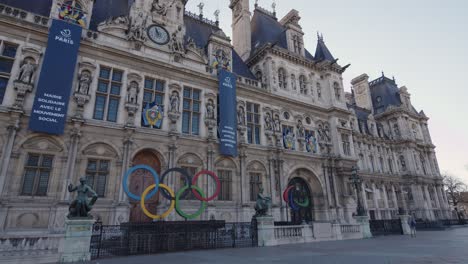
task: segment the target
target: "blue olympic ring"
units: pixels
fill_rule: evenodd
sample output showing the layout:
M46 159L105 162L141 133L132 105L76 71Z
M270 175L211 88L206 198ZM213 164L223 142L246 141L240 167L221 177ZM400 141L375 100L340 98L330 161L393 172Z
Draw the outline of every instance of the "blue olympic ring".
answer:
M139 169L143 169L149 171L152 175L155 181L155 186L154 190L145 197L145 200L149 199L155 195L157 194L159 187L159 176L157 172L152 168L146 165L138 165L134 167L133 167L129 170L128 170L123 179L123 188L125 192L128 196L134 200L139 201L141 200L141 196L138 196L134 194L129 191L127 181L128 181L128 177L134 172Z
M289 204L292 210L297 211L299 211L300 208L294 204L293 193L291 189L289 192Z

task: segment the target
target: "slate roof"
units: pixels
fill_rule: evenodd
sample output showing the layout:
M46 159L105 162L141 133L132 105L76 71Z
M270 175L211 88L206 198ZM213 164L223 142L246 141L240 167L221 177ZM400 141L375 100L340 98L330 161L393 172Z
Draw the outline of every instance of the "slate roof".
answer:
M335 59L325 44L323 37L319 37L315 55L315 59L319 61L324 61L322 60L331 61L335 61Z
M93 11L90 23L90 29L96 31L98 24L110 18L111 18L129 14L130 7L134 0L98 0L94 2Z
M22 9L26 11L41 15L47 17L49 17L51 9L52 4L52 0L0 0L0 4L3 4L17 8Z
M385 111L390 105L397 106L401 106L401 101L399 95L399 89L395 81L384 76L370 82L370 89L371 93L372 103L374 107L374 113L379 114Z

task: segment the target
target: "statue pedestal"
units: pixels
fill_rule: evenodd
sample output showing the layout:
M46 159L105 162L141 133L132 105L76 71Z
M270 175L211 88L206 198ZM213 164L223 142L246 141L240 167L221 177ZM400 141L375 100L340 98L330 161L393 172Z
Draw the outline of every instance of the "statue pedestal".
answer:
M71 220L67 218L65 221L65 225L66 233L63 242L60 246L59 250L61 263L80 262L91 261L90 247L92 232L92 228L95 221L94 219L73 219Z
M355 218L357 222L357 223L361 225L361 227L363 238L371 238L373 237L370 229L369 218L368 216L356 216Z
M262 247L267 246L273 246L277 245L275 240L274 231L274 218L271 216L261 216L257 217L256 218L257 222L258 242L258 246Z
M399 216L401 223L402 227L403 235L409 235L411 234L411 230L410 226L408 222L411 216L407 215L399 215Z

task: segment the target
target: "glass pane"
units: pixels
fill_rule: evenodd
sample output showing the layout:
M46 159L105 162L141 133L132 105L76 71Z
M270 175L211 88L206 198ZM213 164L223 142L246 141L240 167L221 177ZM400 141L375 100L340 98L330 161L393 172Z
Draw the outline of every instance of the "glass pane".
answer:
M163 81L157 80L156 83L156 90L162 92L164 92L164 88L165 82Z
M17 49L17 47L18 46L5 43L4 45L4 49L2 53L2 55L8 57L15 58L16 53Z
M117 121L117 116L119 101L119 99L113 98L111 98L109 102L108 112L107 119L108 121L115 122Z
M90 174L86 175L87 186L88 184L93 190L94 188L94 177L95 179L94 175Z
M35 170L26 170L24 178L23 186L22 190L22 194L31 195L32 195L34 180L35 174Z
M115 70L114 69L113 74L112 80L117 82L121 82L122 78L122 72L120 71Z
M200 91L196 90L193 90L193 99L196 100L200 100Z
M254 115L250 114L247 114L247 121L248 123L252 123L253 118L251 117Z
M255 113L259 113L259 106L260 105L256 104L254 106L254 111Z
M199 133L199 115L197 114L193 114L192 121L192 134L194 135L198 135Z
M52 166L53 157L51 156L43 156L42 165L42 167L47 168L51 168Z
M252 144L252 127L250 126L249 125L247 129L248 139L248 143L251 144Z
M109 79L110 77L110 69L108 68L101 68L99 77L105 79Z
M189 134L190 132L190 112L185 112L183 113L182 128L182 133Z
M37 167L39 163L39 155L36 155L30 154L28 158L27 165L28 166L30 166Z
M260 122L259 115L255 115L254 118L255 116L254 122L257 124L261 123Z
M190 100L184 100L183 105L184 110L189 110L190 112L191 108L191 104Z
M97 179L96 193L100 196L103 197L105 193L106 181L106 175L99 175Z
M0 58L0 72L9 73L10 73L13 65L14 60L4 58Z
M152 101L152 93L150 92L145 91L144 94L143 102L144 101L146 103L151 103ZM143 106L146 107L146 105Z
M111 94L116 95L120 95L120 89L121 85L120 84L112 83L111 88Z
M154 79L148 78L146 79L145 80L145 86L143 86L147 89L151 89L152 91L154 83Z
M160 105L160 106L164 104L164 96L160 94L156 94L155 99L156 104Z
M260 144L260 128L258 127L256 127L255 132L255 140L256 144Z
M6 92L6 88L8 83L8 79L6 78L0 78L0 104L2 104L5 92Z
M192 89L186 88L184 90L184 97L187 98L191 98L191 90Z
M99 81L98 83L98 87L97 89L98 91L103 93L107 93L108 87L108 82L103 81Z
M38 188L36 194L39 195L46 195L48 186L49 174L51 173L48 171L41 171L40 174Z
M104 96L98 96L100 95L96 96L95 108L94 115L94 119L103 120L104 114L104 109L106 102L106 97Z
M200 112L200 103L198 102L193 102L193 111L196 112Z
M101 161L100 166L100 171L108 171L109 165L109 161Z
M96 171L97 169L97 161L95 160L89 160L88 163L87 170L90 171Z

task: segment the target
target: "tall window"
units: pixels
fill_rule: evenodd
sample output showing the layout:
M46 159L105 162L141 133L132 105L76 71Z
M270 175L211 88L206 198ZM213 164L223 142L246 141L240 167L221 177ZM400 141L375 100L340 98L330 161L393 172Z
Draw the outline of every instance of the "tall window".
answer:
M94 116L93 118L99 120L106 120L112 122L116 122L117 120L121 89L122 85L122 81L123 71L112 68L105 67L101 67L99 77L95 103Z
M44 196L47 194L48 186L49 179L52 167L53 157L52 155L32 154L28 154L27 162L25 166L24 179L22 189L22 195Z
M201 106L200 90L195 89L187 87L184 87L183 96L184 96L183 103L183 113L182 128L182 132L185 134L199 135L199 133Z
M145 80L144 85L143 106L143 111L145 111L146 106L150 104L155 103L159 106L164 107L165 89L165 82L161 80L157 80L152 78L146 77ZM142 126L146 126L143 123L142 121ZM154 128L158 128L155 125Z
M317 83L317 96L320 100L322 97L322 89L320 83Z
M91 186L95 190L99 197L104 197L105 195L106 184L109 173L109 161L105 160L98 160L90 159L87 164L86 173L87 184Z
M218 174L217 174L219 178L221 187L220 192L218 196L218 200L223 201L231 201L232 199L232 171L226 170L218 170Z
M300 93L303 94L307 95L307 84L306 79L304 75L302 75L299 77Z
M261 173L250 173L250 200L252 201L256 201L259 191L262 186L262 177Z
M302 52L302 48L301 37L297 35L293 36L293 42L294 52L297 53L301 54Z
M336 100L340 100L341 96L341 91L340 86L336 81L333 86L334 86L334 88L335 96Z
M350 156L351 154L351 150L349 138L349 135L345 134L341 134L342 142L343 151L345 155Z
M247 129L248 143L251 144L260 144L260 115L259 110L260 106L257 104L255 104L247 102Z
M17 45L7 43L3 41L0 41L0 104L2 104L4 96L8 83L9 80L11 76L11 70L14 63L15 57L16 57Z
M284 69L282 68L281 67L278 71L278 77L279 87L283 89L287 89L287 82L286 73Z

